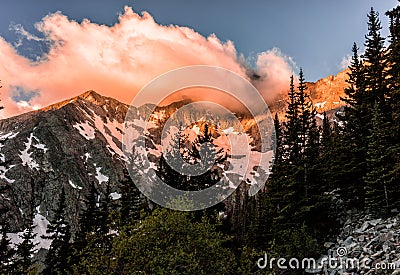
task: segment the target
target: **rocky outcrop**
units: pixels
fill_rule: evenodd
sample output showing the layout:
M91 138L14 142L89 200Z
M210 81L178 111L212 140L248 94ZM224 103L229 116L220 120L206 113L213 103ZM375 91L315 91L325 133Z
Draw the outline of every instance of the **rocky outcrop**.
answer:
M349 86L347 82L349 70L347 69L335 75L332 75L314 82L307 82L306 86L312 102L316 110L319 114L317 117L317 121L321 122L323 112L327 112L328 117L332 120L334 117L336 112L343 107L345 103L340 99L345 97L344 89ZM287 91L273 101L268 103L272 114L278 113L280 120L285 120L285 111L287 107Z
M338 264L336 268L332 265L325 263L324 267L308 270L308 273L323 274L400 274L400 215L384 219L382 218L374 219L367 215L357 214L345 222L339 234L335 243L325 242L326 254L319 259L320 264L323 258L327 258L336 259Z
M334 76L329 76L325 78L321 79L314 83L309 82L307 85L312 101L315 107L317 112L322 113L329 110L336 109L342 107L344 103L341 98L345 97L344 89L348 86L347 82L349 70L347 69Z

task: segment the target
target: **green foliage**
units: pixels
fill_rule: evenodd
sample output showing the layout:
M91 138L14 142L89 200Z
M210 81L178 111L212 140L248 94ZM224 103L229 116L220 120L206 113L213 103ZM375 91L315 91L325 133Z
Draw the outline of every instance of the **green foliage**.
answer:
M393 178L389 172L392 165L390 159L390 124L387 120L385 115L379 105L380 104L376 104L373 116L372 123L371 133L369 137L367 156L368 172L364 178L366 183L365 187L366 193L366 206L370 211L372 213L378 216L385 215L390 211L389 207L391 204L393 191L396 191L393 185Z
M318 256L319 252L319 248L315 239L311 235L307 226L303 224L299 226L293 227L289 227L281 231L276 232L275 237L272 241L271 246L271 255L275 255L279 257L289 258L294 257L299 259L303 258L308 257Z
M141 222L133 223L129 234L123 232L113 240L111 253L104 258L102 252L90 253L85 264L88 274L96 274L96 270L102 270L103 274L136 274L140 273L149 274L229 274L235 270L235 256L228 248L224 248L224 244L229 238L216 231L215 225L211 224L205 217L201 222L193 220L193 215L189 213L173 211L162 209L156 209L152 215L147 217Z

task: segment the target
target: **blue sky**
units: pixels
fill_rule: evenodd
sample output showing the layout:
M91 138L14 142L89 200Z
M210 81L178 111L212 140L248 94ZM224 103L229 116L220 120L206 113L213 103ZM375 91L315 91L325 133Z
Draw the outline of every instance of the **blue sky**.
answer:
M0 19L0 35L10 42L16 42L15 32L10 29L10 24L22 24L26 30L35 33L34 23L40 21L47 14L58 11L77 21L87 18L96 23L111 25L117 21L118 13L122 12L124 5L130 5L136 12L147 11L161 24L174 24L189 27L206 36L214 32L221 40L232 40L238 51L248 57L275 47L279 48L285 54L292 57L297 64L303 67L308 80L316 80L327 75L337 73L340 69L340 64L343 57L349 54L353 41L357 42L361 47L367 30L366 21L366 16L371 6L380 12L384 28L382 33L387 34L387 20L384 15L385 11L397 5L397 0L372 0L328 1L324 0L282 1L269 0L265 1L252 0L248 1L197 1L171 0L167 1L145 0L130 1L116 0L105 1L91 0L80 1L26 0L2 0L2 15ZM30 57L34 56L38 48L28 42L18 51Z

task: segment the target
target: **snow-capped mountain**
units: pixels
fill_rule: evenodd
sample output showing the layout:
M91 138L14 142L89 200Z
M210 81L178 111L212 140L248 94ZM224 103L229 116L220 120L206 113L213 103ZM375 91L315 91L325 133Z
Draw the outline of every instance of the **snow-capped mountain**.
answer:
M6 217L13 231L21 231L28 223L28 217L34 217L39 229L47 224L52 215L62 188L65 189L68 218L76 226L80 210L84 205L83 199L89 190L90 184L95 184L97 189L102 193L110 183L112 199L118 199L120 196L118 183L126 177L124 171L126 160L122 148L122 139L124 128L124 122L129 106L114 99L102 96L93 91L89 91L79 96L42 109L0 121L0 157L4 163L0 168L0 208L7 211ZM260 152L257 126L253 120L245 115L238 115L245 131L239 131L236 124L221 117L219 121L219 129L209 128L215 137L214 145L230 154L228 140L244 134L249 146L252 159L262 158L263 154L271 155L272 151ZM153 169L157 167L157 163L161 155L161 133L165 122L176 110L188 102L178 102L162 107L157 107L150 117L150 122L146 130L146 145ZM147 116L151 105L144 105L135 109L134 127L143 127L143 117ZM251 163L245 176L240 179L251 185L257 182L257 178L263 178L255 172L258 162ZM226 165L226 175L234 175L241 156L237 155L232 157ZM187 129L186 133L193 141L199 134L205 124L200 121ZM192 120L195 116L195 109L184 113L182 118L183 122ZM269 162L263 171L267 173ZM16 235L12 235L14 239L18 239Z

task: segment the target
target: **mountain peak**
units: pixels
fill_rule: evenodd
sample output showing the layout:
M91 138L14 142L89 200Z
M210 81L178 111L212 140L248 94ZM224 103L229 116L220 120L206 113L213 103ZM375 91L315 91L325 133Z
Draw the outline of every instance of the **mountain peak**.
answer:
M105 100L104 99L107 97L101 95L95 91L93 90L89 90L87 91L75 98L73 99L76 99L80 98L94 103L98 103Z
M51 105L47 107L45 107L37 111L47 111L52 110L59 109L65 106L66 105L76 102L81 102L90 103L98 106L111 105L113 106L124 105L124 109L127 105L123 103L122 103L117 100L113 98L104 96L100 94L93 90L89 90L79 95L69 99Z

